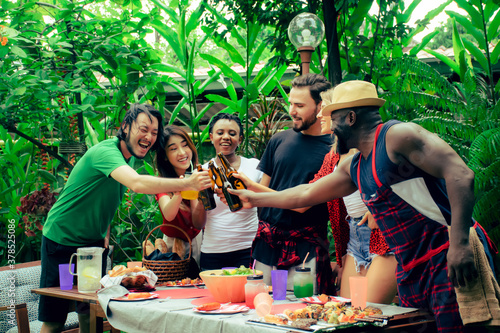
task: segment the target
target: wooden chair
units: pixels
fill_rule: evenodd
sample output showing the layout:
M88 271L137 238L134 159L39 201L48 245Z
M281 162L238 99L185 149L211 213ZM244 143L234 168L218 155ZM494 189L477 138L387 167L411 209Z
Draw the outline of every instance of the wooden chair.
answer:
M27 333L40 331L42 322L38 321L38 305L39 295L31 293L31 289L38 288L39 286L41 267L41 261L36 261L14 265L13 269L11 266L0 267L0 333L12 333L16 332L23 333ZM69 333L75 333L79 331L78 326L78 315L74 312L70 312L67 319L64 332ZM108 322L104 322L104 331L121 332L112 327Z
M27 310L26 303L16 304L12 306L0 306L0 312L9 311L7 315L8 321L14 322L14 318L17 323L18 332L22 333L26 332L30 332L28 314Z

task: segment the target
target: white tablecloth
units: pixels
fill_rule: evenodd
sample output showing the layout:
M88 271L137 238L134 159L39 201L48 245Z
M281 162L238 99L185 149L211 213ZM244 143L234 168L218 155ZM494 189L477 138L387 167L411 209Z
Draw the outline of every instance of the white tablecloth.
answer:
M233 314L204 314L193 311L192 299L154 299L143 301L111 301L108 305L112 315L107 318L114 328L130 333L157 332L180 333L260 333L265 332L274 333L281 332L274 327L258 326L247 324L247 320L251 319L258 320L255 310L251 308L248 312ZM382 309L384 314L392 315L410 312L416 309L377 304L372 304ZM275 304L291 303L288 299L284 301L275 301Z

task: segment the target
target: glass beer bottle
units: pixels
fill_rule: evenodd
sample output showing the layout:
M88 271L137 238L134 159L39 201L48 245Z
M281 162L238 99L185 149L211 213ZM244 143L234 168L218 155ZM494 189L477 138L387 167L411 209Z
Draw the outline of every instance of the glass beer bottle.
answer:
M230 194L227 189L233 189L233 187L227 178L224 172L222 167L219 167L219 173L220 177L222 180L222 186L221 188L228 205L231 212L234 212L240 210L243 206L238 196Z
M244 189L248 188L246 186L241 179L236 178L233 173L237 173L237 170L233 167L231 165L224 155L222 153L218 153L219 160L220 160L222 165L225 172L225 174L229 181L232 185L234 189Z
M203 204L205 211L208 211L213 209L216 208L216 204L213 190L210 186L209 188L199 191L198 197L201 201ZM196 168L199 172L203 171L202 167L199 163Z
M218 188L222 188L222 180L219 174L218 170L213 161L209 161L209 175L211 179L212 183L212 189L216 188L215 187L216 184Z

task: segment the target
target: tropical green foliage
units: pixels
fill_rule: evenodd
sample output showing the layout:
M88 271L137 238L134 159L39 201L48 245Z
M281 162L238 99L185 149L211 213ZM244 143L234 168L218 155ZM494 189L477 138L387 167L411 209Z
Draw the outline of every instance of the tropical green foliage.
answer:
M230 80L231 84L224 84L229 97L227 98L218 95L210 94L206 96L210 101L221 103L228 108L221 111L224 112L236 112L242 120L247 134L251 133L248 113L250 105L259 99L261 95L267 96L277 87L285 98L286 95L280 87L280 81L287 68L285 64L275 67L263 67L253 79L252 76L256 67L261 60L264 52L268 47L267 42L257 39L264 26L257 19L257 15L248 13L233 26L231 22L218 13L216 9L208 5L207 6L210 12L221 24L245 51L243 55L221 35L217 34L213 35L215 43L220 47L226 50L233 63L240 65L246 70L245 75L240 75L227 64L208 54L201 54L201 57L222 70L224 76ZM240 99L236 92L236 87L243 87L243 95ZM245 141L245 155L250 155L249 141ZM203 133L202 139L208 137L208 127ZM210 33L206 28L205 32Z
M152 20L151 24L160 35L167 40L169 47L177 56L177 64L167 64L163 63L152 66L153 69L167 73L177 74L184 79L185 87L170 76L162 76L163 80L180 94L181 99L173 110L167 110L170 116L169 124L176 120L180 121L190 128L196 134L194 138L199 150L199 154L203 158L199 121L214 104L209 102L201 111L197 107L197 99L204 91L208 85L219 79L221 70L210 70L207 78L202 81L195 78L195 60L209 35L196 36L195 31L200 26L205 7L203 1L188 15L189 2L185 0L174 2L170 5L164 5L162 1L152 0L159 10L154 9L151 13ZM182 107L189 111L189 119L184 119L180 113ZM163 99L163 103L165 98L165 90L163 90Z
M476 205L474 209L474 216L492 236L497 244L499 240L498 214L491 209L491 203L500 202L500 194L496 187L500 179L498 144L498 136L500 125L500 113L499 90L494 88L493 76L487 74L491 69L493 56L482 57L481 70L473 66L471 54L478 60L474 53L469 54L470 49L459 34L455 22L453 22L453 39L454 61L432 50L426 50L448 65L460 78L460 82L451 82L428 65L413 58L405 57L391 62L395 82L385 96L389 103L384 117L417 122L430 131L437 134L452 146L476 173L475 183ZM465 24L465 29L482 31L482 33L472 33L476 38L486 40L493 26L479 25L485 17L496 14L488 1L483 9L481 2L473 2L480 10L476 11L471 5L467 7L470 16L475 16L476 27ZM490 53L482 50L481 55ZM497 5L496 16L500 13ZM499 32L497 24L496 29L496 36ZM484 16L485 12L490 14Z
M488 231L490 237L495 244L500 244L500 211L497 204L500 200L500 162L500 127L497 127L480 134L473 143L470 150L471 159L467 165L476 173L475 182L476 205L474 207L474 215Z
M261 157L271 137L279 131L286 128L286 121L290 119L281 100L277 97L268 97L261 95L257 103L252 103L252 109L256 117L248 121L252 125L250 131L247 131L247 135L245 138L244 147L248 141L251 155Z

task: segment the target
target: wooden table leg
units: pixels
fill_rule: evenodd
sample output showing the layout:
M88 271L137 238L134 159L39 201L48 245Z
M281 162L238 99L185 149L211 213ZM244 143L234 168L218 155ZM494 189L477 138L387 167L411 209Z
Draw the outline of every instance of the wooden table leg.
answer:
M99 309L100 305L99 305L95 303L90 303L90 332L103 333L103 318L97 316L97 313Z

